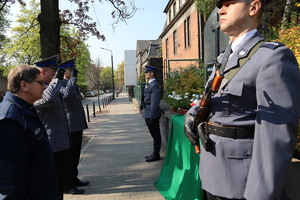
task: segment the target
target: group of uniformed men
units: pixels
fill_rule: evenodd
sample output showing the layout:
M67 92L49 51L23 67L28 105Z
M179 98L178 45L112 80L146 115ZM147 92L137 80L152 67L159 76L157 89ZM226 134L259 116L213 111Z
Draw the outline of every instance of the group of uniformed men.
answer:
M3 101L0 105L0 127L1 131L0 138L0 197L11 199L52 199L50 200L63 199L63 193L76 194L84 193L84 190L76 187L88 186L89 182L78 179L78 171L77 167L79 162L83 130L87 128L84 110L81 101L79 89L76 84L78 72L75 66L75 60L71 60L58 64L58 56L53 56L35 63L38 68L27 65L21 65L16 67L11 70L8 76L8 91L5 96Z

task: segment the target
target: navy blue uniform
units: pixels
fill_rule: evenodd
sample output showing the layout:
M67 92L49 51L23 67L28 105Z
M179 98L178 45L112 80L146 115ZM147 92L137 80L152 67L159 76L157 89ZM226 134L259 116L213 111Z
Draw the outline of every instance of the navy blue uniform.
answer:
M161 116L160 103L160 89L158 84L156 80L154 80L149 83L149 85L145 88L144 92L143 113L144 118L150 133L152 137L154 142L153 144L154 150L154 154L158 155L160 151L161 145L161 137L159 124L159 120Z
M58 187L55 172L53 155L44 125L41 122L33 106L11 93L7 92L2 103L0 105L0 196L1 198L17 200L59 200Z

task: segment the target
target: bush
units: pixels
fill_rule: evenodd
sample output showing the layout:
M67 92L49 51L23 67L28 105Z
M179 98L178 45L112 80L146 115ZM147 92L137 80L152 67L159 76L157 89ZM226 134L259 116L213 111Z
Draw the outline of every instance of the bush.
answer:
M205 73L204 69L195 66L191 66L187 68L180 68L179 70L171 72L168 76L165 86L165 99L168 104L172 107L180 108L185 109L190 109L190 103L194 101L196 97L203 93L205 82Z

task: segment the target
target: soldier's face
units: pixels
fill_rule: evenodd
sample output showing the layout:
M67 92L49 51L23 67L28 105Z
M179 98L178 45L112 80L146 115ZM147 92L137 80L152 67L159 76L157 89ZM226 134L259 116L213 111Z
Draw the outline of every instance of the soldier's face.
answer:
M64 78L68 80L71 78L71 69L67 68L65 69Z
M251 1L243 0L230 0L226 1L227 0L223 1L222 6L218 12L220 16L220 30L227 34L229 36L233 36L237 37L243 33L248 31L252 24L251 18L249 14L250 13L251 5ZM260 1L258 0L253 0L256 1Z
M145 78L148 80L152 78L153 78L154 73L151 71L146 71L145 74Z
M56 72L56 70L52 68L48 67L45 67L41 69L41 72L42 78L44 81L45 82L48 84L50 83Z

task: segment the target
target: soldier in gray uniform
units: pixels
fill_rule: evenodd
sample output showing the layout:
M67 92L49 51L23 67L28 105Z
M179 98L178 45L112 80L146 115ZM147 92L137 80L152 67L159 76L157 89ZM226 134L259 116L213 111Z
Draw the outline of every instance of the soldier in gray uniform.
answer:
M57 56L52 56L54 57L47 58L35 63L40 69L42 78L46 84L47 88L44 90L42 99L36 101L34 104L40 118L46 128L46 129L54 155L56 171L58 179L59 184L60 196L63 200L64 183L67 173L66 168L67 164L66 161L68 157L68 150L70 147L70 140L67 120L63 104L63 100L60 91L63 82L64 70L58 67L57 62Z
M144 91L144 101L142 102L143 112L143 116L154 142L153 145L153 153L150 155L145 157L146 162L152 162L160 159L161 137L159 124L159 120L161 116L160 103L160 98L161 98L159 85L158 84L155 78L155 75L157 71L157 68L152 66L146 66L145 72L145 76L147 80L149 80Z
M79 163L82 141L83 134L83 130L87 128L87 125L85 116L84 109L81 102L81 97L77 83L76 85L78 71L75 67L75 60L73 59L59 64L59 67L65 69L66 71L64 75L63 85L61 89L62 97L63 95L64 104L68 122L71 140L72 142L70 150L71 150L71 155L69 161L71 165L69 170L70 172L68 179L65 185L65 193L76 194L80 194L85 191L76 187L76 186L80 187L89 185L89 181L83 181L78 178L78 169L77 167Z
M199 170L203 188L207 193L207 200L234 199L261 200L280 200L283 195L282 189L284 178L291 160L296 142L300 109L300 74L296 59L292 51L279 42L263 42L258 49L231 79L226 79L226 74L238 67L240 59L246 57L253 47L263 39L257 30L266 0L222 0L217 2L218 12L220 16L220 30L227 34L232 42L232 51L224 71L225 77L218 91L212 95L208 120L204 125L203 129L209 140L210 149L201 145L201 154ZM192 107L186 117L195 113L196 109ZM185 127L189 126L192 120L185 120ZM221 62L223 55L222 53L217 60ZM191 135L196 133L192 131L187 132ZM213 72L210 81L216 73Z

